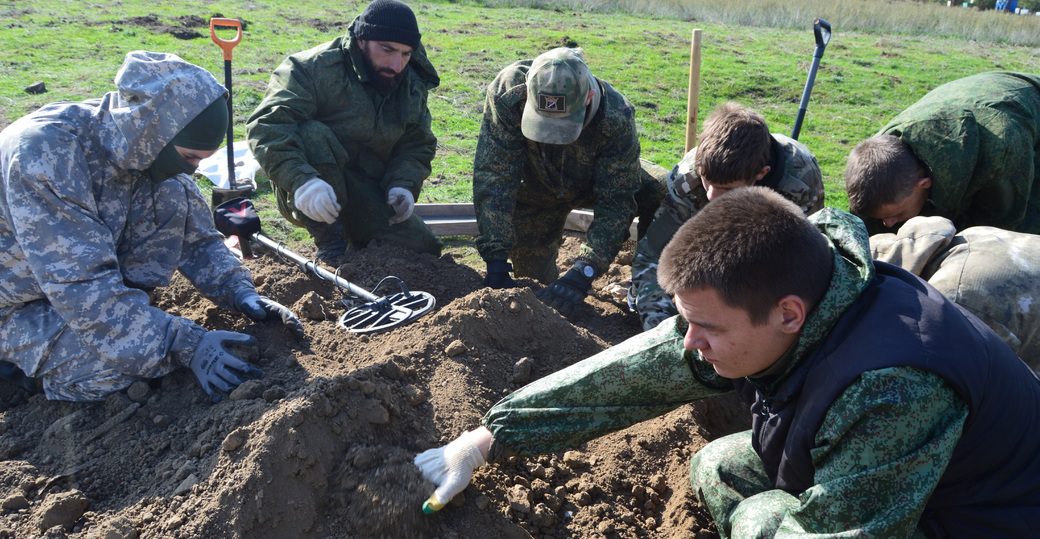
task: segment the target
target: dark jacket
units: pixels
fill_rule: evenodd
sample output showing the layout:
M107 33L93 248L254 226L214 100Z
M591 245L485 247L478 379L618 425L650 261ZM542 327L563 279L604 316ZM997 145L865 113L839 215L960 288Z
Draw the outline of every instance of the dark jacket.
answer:
M864 372L893 367L913 367L940 375L968 405L969 416L947 468L927 503L919 527L934 536L1026 537L1040 529L1040 470L1040 431L1029 426L1040 424L1040 381L984 324L911 273L878 261L875 278L839 320L826 339L769 393L756 392L753 408L753 443L776 487L797 495L816 483L811 451L817 444L816 435L833 401ZM746 394L750 388L748 381L738 379L737 384Z

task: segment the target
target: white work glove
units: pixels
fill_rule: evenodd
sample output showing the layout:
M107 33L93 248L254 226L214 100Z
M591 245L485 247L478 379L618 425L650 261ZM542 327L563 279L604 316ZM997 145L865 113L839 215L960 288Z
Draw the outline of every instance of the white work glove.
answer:
M463 434L445 446L424 451L415 457L414 462L428 481L438 485L435 491L423 504L422 511L428 514L438 511L469 484L474 470L486 462L486 454L490 446L492 438L490 431L482 427Z
M411 192L407 189L399 187L391 187L388 192L387 203L394 210L395 214L388 222L392 225L405 221L412 215L414 208L415 200Z
M309 218L315 221L331 224L335 222L341 208L337 201L333 186L320 178L316 177L307 181L294 192L294 205Z

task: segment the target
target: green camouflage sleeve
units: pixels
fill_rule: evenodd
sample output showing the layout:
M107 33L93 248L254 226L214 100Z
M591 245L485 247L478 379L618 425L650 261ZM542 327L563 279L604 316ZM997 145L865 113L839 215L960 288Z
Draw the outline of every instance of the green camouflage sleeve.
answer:
M473 184L473 201L480 234L476 241L477 250L485 261L507 259L514 242L512 219L526 151L526 144L519 127L519 112L509 105L518 99L526 98L526 94L515 90L498 99L501 76L488 87L483 119L475 153Z
M631 303L639 315L644 330L652 329L668 318L675 315L677 311L671 298L662 288L658 282L657 269L660 254L682 224L695 215L699 208L707 203L707 197L698 179L695 183L683 181L677 167L673 168L667 181L667 192L646 234L638 243L632 267L632 283L629 294Z
M796 204L808 216L824 208L825 196L821 170L815 157L805 145L784 135L774 134L773 136L780 144L781 151L785 153L784 175L779 184L775 189L786 198Z
M288 193L294 193L296 189L308 180L319 175L317 170L307 162L303 139L299 135L299 124L315 117L317 110L317 96L314 91L314 83L307 69L291 56L281 63L272 75L264 99L247 121L247 134L250 146L256 158L273 183Z
M596 268L597 274L605 272L620 250L622 244L628 236L629 226L636 213L635 195L641 185L641 169L639 161L640 148L634 120L634 111L626 102L627 110L619 111L619 115L611 119L617 130L608 137L608 143L597 152L594 188L594 218L586 234L586 241L578 258L584 260Z
M683 333L677 318L651 331L642 333L576 364L533 382L506 397L490 409L482 422L494 435L496 444L500 443L519 453L530 454L574 447L585 441L665 413L683 404L728 391L724 389L713 389L699 382L691 367L692 358L683 351Z
M940 479L959 439L968 414L967 406L939 376L925 371L903 367L866 372L832 404L815 438L816 446L812 451L816 484L800 495L798 508L788 513L780 525L776 537L829 537L846 536L852 531L874 537L908 537L914 534L920 517L930 496Z
M409 125L394 147L393 155L387 164L387 169L383 178L386 190L393 187L399 187L411 190L417 201L424 181L431 174L431 163L436 153L437 139L431 130L432 118L427 105L428 94L423 93L421 101L422 116L417 123Z

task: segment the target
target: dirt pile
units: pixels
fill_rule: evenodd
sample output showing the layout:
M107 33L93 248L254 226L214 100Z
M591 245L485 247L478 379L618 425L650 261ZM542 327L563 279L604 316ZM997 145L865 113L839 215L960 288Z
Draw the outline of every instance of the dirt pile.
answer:
M688 457L708 439L743 425L737 404L723 399L686 407L564 453L511 460L479 470L471 486L439 514L424 517L418 508L432 490L410 461L417 452L445 443L478 423L481 416L499 398L532 380L576 362L637 332L638 322L606 285L625 277L628 268L618 266L595 283L598 290L573 324L534 298L535 283L504 291L482 289L480 273L451 260L375 247L354 254L340 274L371 290L383 276L392 274L438 298L438 309L409 325L378 335L349 334L336 326L341 293L269 255L248 262L261 292L305 314L306 339L298 342L277 325L252 323L238 314L216 308L180 277L158 293L157 305L212 328L246 332L259 338L264 378L245 383L221 403L211 404L185 369L156 381L139 383L101 403L81 404L7 399L0 416L0 537L89 537L93 538L174 537L712 537L707 516L696 506L687 479ZM577 244L569 238L560 262L565 267Z

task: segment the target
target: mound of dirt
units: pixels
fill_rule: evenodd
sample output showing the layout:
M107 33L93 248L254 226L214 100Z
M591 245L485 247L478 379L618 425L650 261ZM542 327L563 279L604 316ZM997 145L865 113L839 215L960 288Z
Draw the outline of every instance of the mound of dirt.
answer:
M141 537L627 537L714 537L709 518L696 504L688 482L688 457L710 438L746 427L746 415L734 399L722 398L682 408L564 453L516 458L480 469L469 487L438 515L421 515L420 505L433 490L411 462L417 452L443 444L476 425L493 402L530 381L574 363L638 332L638 322L611 285L627 278L628 267L617 265L594 284L595 291L572 322L536 300L532 281L512 290L483 289L479 273L447 256L416 255L389 247L372 247L352 254L340 275L371 291L385 275L397 275L412 289L430 292L438 301L436 311L386 334L349 334L335 324L343 310L340 291L269 254L247 262L261 293L292 307L303 316L307 338L299 342L278 325L253 322L212 305L181 277L157 293L156 305L209 327L253 334L260 341L263 378L246 382L220 403L212 404L185 369L151 382L140 382L100 403L76 404L44 401L40 396L4 401L0 419L0 538L38 536L118 539ZM568 238L559 262L565 268L577 250L577 239ZM396 291L386 282L377 294Z

